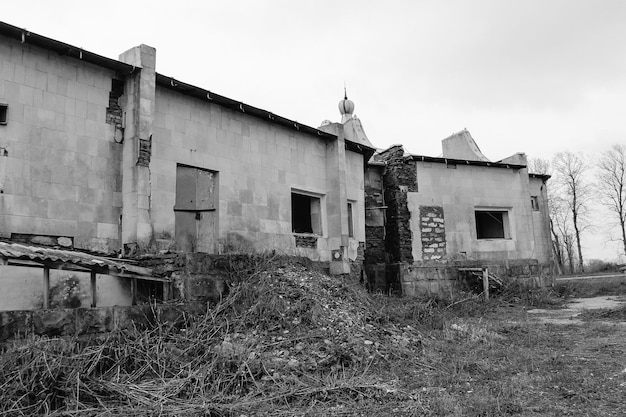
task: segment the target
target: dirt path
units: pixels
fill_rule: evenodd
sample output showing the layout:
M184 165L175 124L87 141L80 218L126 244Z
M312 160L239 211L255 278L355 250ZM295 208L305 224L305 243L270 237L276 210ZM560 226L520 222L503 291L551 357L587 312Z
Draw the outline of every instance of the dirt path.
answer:
M572 299L565 309L536 309L528 310L529 317L542 323L559 324L582 324L583 322L581 315L585 310L610 309L614 309L626 304L626 296L599 296L601 297L583 298ZM617 322L619 324L626 326L626 322ZM611 323L616 325L616 321Z

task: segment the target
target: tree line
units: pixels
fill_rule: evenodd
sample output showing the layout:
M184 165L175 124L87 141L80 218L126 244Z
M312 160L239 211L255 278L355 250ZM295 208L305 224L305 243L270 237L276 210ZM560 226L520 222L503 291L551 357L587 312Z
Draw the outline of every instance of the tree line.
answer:
M603 222L612 225L611 232L616 233L609 238L620 241L620 249L626 256L626 146L616 144L602 154L595 160L588 155L582 153L564 152L557 153L551 160L539 158L530 158L528 168L531 173L551 175L548 191L549 222L553 249L558 274L566 273L585 272L585 264L581 241L583 233L598 226L593 222L599 218L591 213L595 203L599 203L607 209L608 216L602 218Z

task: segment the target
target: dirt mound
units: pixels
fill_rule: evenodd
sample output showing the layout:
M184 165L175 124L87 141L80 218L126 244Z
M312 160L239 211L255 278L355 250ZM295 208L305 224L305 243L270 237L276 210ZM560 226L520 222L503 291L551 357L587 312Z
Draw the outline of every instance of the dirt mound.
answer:
M130 415L147 415L155 413L195 415L238 415L251 411L276 415L279 409L315 404L341 404L342 399L371 398L393 389L372 377L368 370L392 359L414 356L420 351L422 336L414 327L381 322L376 302L359 285L344 278L331 277L294 264L260 269L231 287L228 298L199 315L188 315L183 322L173 323L160 320L149 330L125 330L92 340L29 338L4 347L0 361L0 386L3 392L0 412L32 414L59 412L78 412L82 415L97 415L103 412Z

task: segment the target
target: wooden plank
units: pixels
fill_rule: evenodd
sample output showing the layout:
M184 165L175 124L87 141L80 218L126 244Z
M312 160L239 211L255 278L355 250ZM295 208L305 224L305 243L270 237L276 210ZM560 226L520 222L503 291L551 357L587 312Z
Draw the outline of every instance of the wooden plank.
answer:
M485 300L489 300L489 277L488 268L483 268L483 291Z
M170 283L168 282L163 282L163 301L168 301L170 297Z
M91 307L94 308L97 306L97 300L96 289L97 285L96 281L97 275L95 271L91 271L90 276L90 284L91 294L92 298Z
M50 295L50 269L46 267L44 267L43 272L43 309L49 309L50 307L49 297Z

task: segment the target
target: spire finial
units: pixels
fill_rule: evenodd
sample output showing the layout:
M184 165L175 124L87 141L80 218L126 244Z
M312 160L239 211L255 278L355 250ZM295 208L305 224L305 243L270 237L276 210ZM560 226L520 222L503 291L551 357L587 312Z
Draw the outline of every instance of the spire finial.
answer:
M339 110L342 116L342 124L352 118L352 114L354 110L354 103L348 99L347 94L347 89L344 80L344 99L339 102Z

